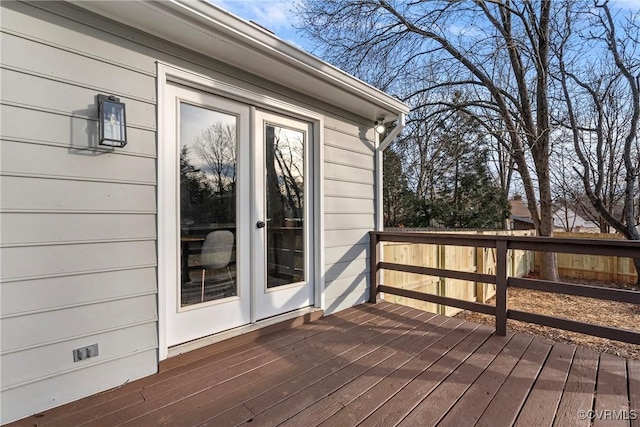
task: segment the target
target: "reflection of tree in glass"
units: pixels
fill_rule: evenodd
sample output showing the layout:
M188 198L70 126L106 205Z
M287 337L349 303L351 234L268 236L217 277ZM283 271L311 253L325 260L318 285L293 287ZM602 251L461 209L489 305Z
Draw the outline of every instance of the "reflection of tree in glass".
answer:
M181 179L181 212L183 225L209 227L215 224L231 224L236 222L236 211L235 184L236 178L236 135L234 126L218 122L205 129L192 141L185 141L180 153Z
M190 155L188 146L182 146L180 153L180 195L181 213L183 225L188 225L200 221L200 206L202 205L207 194L211 191L210 186L205 174L194 166L190 161L189 157Z
M268 199L267 199L269 215L274 224L283 224L285 217L290 217L302 219L303 215L303 190L304 186L303 173L304 165L303 161L304 149L303 134L299 132L272 126L267 126L266 130L267 134L267 183Z
M303 208L304 174L304 133L271 125L266 125L266 165L267 215L269 221L267 240L268 288L289 283L293 283L304 279L304 247L303 226L304 212Z
M204 129L196 139L194 146L196 152L200 158L207 166L207 170L215 192L221 194L231 190L235 187L236 177L236 133L235 126L221 122L217 122L205 129Z

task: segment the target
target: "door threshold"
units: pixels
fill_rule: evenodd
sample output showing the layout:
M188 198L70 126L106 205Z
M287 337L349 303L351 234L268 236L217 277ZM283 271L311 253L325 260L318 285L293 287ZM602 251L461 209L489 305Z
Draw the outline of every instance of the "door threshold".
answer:
M160 372L174 366L165 366L175 364L171 362L171 358L186 353L228 340L231 341L224 348L238 345L255 340L259 337L268 334L281 330L295 327L305 323L309 323L322 317L324 313L324 310L314 307L307 307L258 321L252 324L245 325L218 333L171 347L168 350L168 359L160 362ZM237 339L230 340L232 337Z

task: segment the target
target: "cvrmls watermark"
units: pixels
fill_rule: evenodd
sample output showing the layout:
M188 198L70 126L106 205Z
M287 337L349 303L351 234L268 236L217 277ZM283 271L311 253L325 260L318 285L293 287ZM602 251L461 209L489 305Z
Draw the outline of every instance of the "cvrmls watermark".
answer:
M594 410L579 410L577 413L578 418L582 420L590 419L591 420L603 420L607 421L620 420L634 420L638 419L638 411L634 409L630 410L607 410L609 409L601 410L598 409Z

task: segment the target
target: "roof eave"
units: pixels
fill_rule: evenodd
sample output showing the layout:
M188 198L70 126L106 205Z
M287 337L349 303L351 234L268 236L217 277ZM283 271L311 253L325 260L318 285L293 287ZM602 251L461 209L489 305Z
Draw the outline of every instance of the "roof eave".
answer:
M99 14L195 51L320 100L373 120L383 115L396 117L409 111L409 107L397 99L302 50L282 40L264 29L205 1L171 0L162 2L138 2L80 1L75 4Z

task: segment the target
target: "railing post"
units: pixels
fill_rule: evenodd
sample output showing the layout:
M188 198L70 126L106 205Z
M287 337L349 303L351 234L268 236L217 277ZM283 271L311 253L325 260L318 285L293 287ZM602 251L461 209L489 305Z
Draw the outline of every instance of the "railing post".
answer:
M506 336L507 320L507 279L507 255L508 245L506 240L497 240L496 243L496 328L496 334L500 336Z
M380 256L380 252L378 242L378 237L376 232L369 232L370 242L370 284L369 303L373 304L377 303L378 286L380 282L380 275L378 267Z

